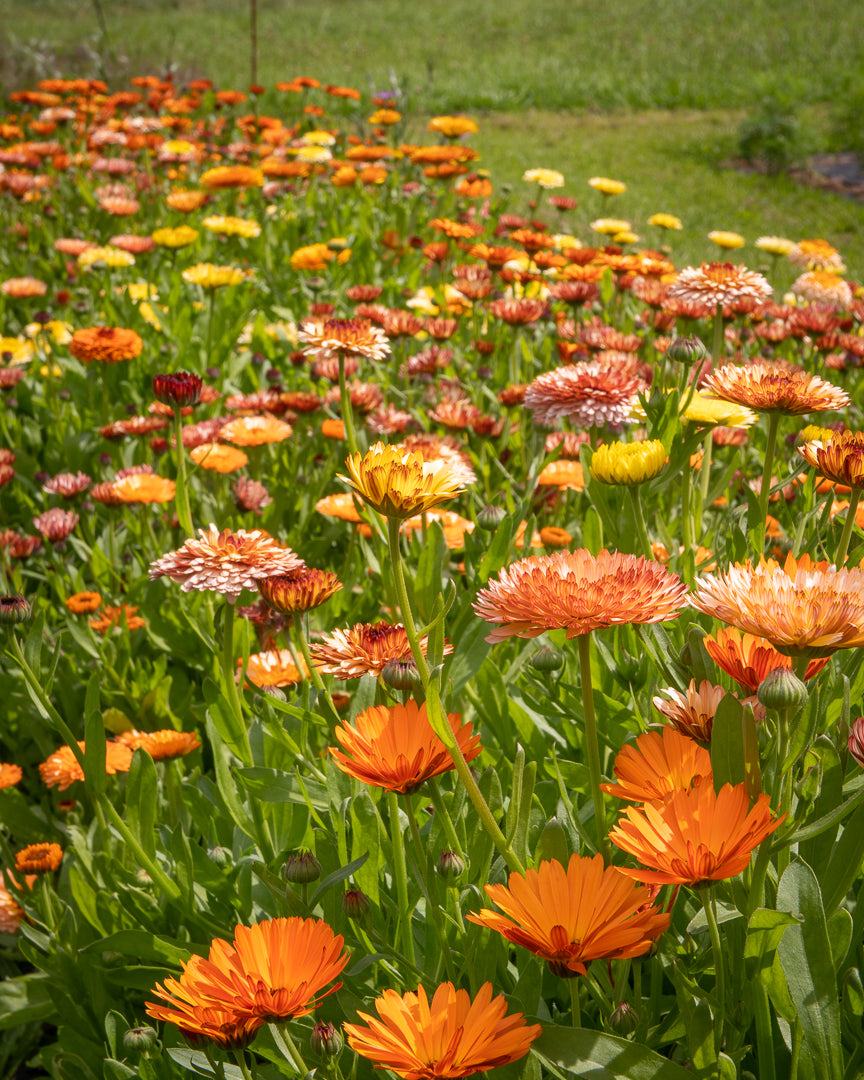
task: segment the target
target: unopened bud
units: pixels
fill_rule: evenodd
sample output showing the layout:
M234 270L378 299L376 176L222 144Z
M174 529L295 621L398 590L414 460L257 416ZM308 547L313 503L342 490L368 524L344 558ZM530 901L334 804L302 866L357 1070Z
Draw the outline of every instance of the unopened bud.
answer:
M671 343L666 351L666 356L670 361L682 364L689 367L695 363L704 361L708 356L708 352L704 344L698 336L692 335L685 337L676 337Z
M760 684L757 691L757 696L760 703L769 709L779 710L796 709L801 707L807 702L809 694L805 685L795 674L791 669L778 668L769 672Z
M307 884L315 881L321 876L321 864L310 850L305 849L289 855L284 867L284 874L287 881L297 884Z
M796 793L801 803L806 804L812 803L817 797L821 788L822 772L821 768L817 766L812 766L807 768L795 786Z
M422 684L415 664L409 660L390 660L381 671L381 678L385 685L392 689L404 691L414 691L420 688Z
M223 869L229 867L232 861L232 853L228 848L221 846L217 846L207 851L208 856L218 868Z
M14 594L0 597L0 624L13 625L26 621L30 615L30 605L23 595Z
M350 918L355 920L362 921L370 910L371 903L368 897L358 888L349 888L343 895L342 905L344 913Z
M530 661L531 666L536 670L543 673L558 671L564 666L565 660L564 654L559 650L553 647L548 646L544 646L533 655Z
M449 849L445 849L440 854L435 867L436 871L445 881L450 882L456 881L465 871L466 867L464 859L457 853Z
M507 516L507 511L502 507L492 504L488 504L477 514L477 526L482 530L488 532L494 532L500 525Z
M859 717L853 723L849 732L848 745L849 752L858 764L864 768L864 717Z
M129 1029L123 1036L123 1045L125 1050L140 1053L145 1053L155 1047L158 1041L157 1031L148 1025Z
M318 1021L314 1024L310 1040L310 1046L313 1052L318 1056L325 1059L333 1058L340 1054L343 1047L343 1038L341 1034L329 1021Z
M638 1025L639 1017L635 1009L627 1001L620 1001L612 1012L609 1017L609 1025L612 1030L618 1034L625 1035L632 1033Z

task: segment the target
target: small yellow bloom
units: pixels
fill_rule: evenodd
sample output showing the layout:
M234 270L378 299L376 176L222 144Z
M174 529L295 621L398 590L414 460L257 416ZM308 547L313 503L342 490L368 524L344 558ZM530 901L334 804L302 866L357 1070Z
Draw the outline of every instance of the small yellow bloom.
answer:
M687 407L681 414L681 419L702 425L720 425L728 427L748 427L756 421L756 414L745 406L717 398L713 398L696 392Z
M125 291L134 304L139 302L139 301L158 298L157 288L154 284L145 282L134 282L125 286Z
M478 125L472 120L463 116L439 116L432 118L427 127L428 131L435 132L449 138L456 138L463 135L478 132Z
M380 442L372 446L365 455L353 454L345 461L350 476L338 478L349 484L371 508L389 518L403 520L421 513L440 503L455 497L465 488L465 478L456 473L451 462L443 460L425 461L421 455L407 451L401 446L388 446Z
M203 220L202 225L209 230L219 235L230 236L239 236L245 238L255 238L261 234L261 226L255 221L234 216L212 215Z
M32 359L33 347L30 342L16 337L0 337L0 359L0 366L19 366L27 363ZM8 361L3 355L8 354Z
M587 182L591 187L605 195L623 194L626 190L626 184L620 181L604 177L593 177Z
M392 125L398 123L402 118L402 114L397 111L392 109L380 108L368 117L368 122L375 125Z
M564 177L560 172L550 169L540 168L526 170L522 178L523 182L530 183L536 183L541 187L546 189L562 187L564 184Z
M651 479L660 473L666 462L666 451L660 439L629 443L618 442L601 444L594 453L590 466L590 473L595 480L608 484L636 485Z
M622 231L614 234L612 238L614 244L621 245L636 243L640 238L636 233L630 230L622 230Z
M795 246L794 242L785 238L774 236L761 236L755 242L755 247L769 254L780 256L787 256Z
M654 213L648 220L649 225L670 230L681 230L684 226L679 218L669 213Z
M73 329L71 325L61 320L54 319L44 324L34 323L28 324L23 331L30 339L38 337L43 338L43 346L46 338L55 343L63 345L68 343L72 337Z
M130 266L135 264L135 256L121 249L108 246L101 247L97 246L85 250L78 256L77 261L79 266L86 269L98 265L113 268L121 268Z
M332 152L324 146L310 144L300 147L295 156L300 160L312 163L321 163L326 162L332 159Z
M321 130L314 130L306 133L300 138L300 142L306 146L319 146L328 147L336 144L336 137L329 132Z
M185 140L176 139L178 140L169 140L163 143L161 147L161 151L174 155L179 155L192 153L196 148L193 144Z
M743 247L746 241L742 235L733 232L718 230L708 233L708 238L718 246L725 249L735 249Z
M151 304L146 301L142 301L138 307L139 313L143 319L157 331L161 331L162 325Z
M240 284L247 279L247 272L231 266L219 266L208 263L200 263L186 269L182 273L183 279L189 283L200 285L203 289L213 289L225 286Z
M604 234L612 236L619 233L631 231L631 222L620 219L600 218L590 223L590 227L595 231Z
M150 235L157 246L178 249L192 244L197 238L199 234L197 230L187 225L183 225L173 228L159 228Z

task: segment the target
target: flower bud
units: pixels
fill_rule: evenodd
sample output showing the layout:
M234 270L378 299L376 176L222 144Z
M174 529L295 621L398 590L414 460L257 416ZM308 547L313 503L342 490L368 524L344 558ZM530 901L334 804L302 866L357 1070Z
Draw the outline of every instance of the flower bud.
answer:
M557 817L553 816L545 825L538 840L535 852L535 862L538 866L543 861L554 860L566 867L570 856L570 843L565 829Z
M620 1001L612 1012L609 1017L609 1025L612 1030L620 1035L625 1036L633 1032L638 1025L639 1017L635 1009L627 1001Z
M795 789L800 802L805 805L811 804L817 797L821 788L822 770L820 766L811 766L805 770L803 774L796 784Z
M317 880L321 873L321 864L310 850L302 849L296 853L289 855L283 869L286 880L296 884L308 884Z
M705 345L698 336L691 335L686 337L676 337L669 346L665 355L670 361L690 367L695 363L704 361L709 355Z
M230 866L232 861L232 854L229 848L221 846L216 846L207 852L209 859L220 869L224 869Z
M176 405L182 407L195 405L199 402L203 385L201 377L195 374L187 372L179 372L175 374L158 374L153 376L153 388L154 394L159 402L172 406Z
M353 887L346 890L343 896L342 905L344 913L350 918L355 920L362 921L369 911L371 907L371 903L368 897L359 888Z
M392 689L413 692L421 687L422 683L415 664L409 660L390 660L383 668L381 672L381 678L385 685Z
M848 745L848 750L851 755L860 766L864 769L864 717L859 717L853 723L849 732Z
M548 646L544 646L533 655L530 661L531 666L536 670L543 673L548 673L560 670L564 666L565 660L564 654L559 650L553 647Z
M30 615L30 605L23 595L15 594L0 597L0 624L12 625L26 621Z
M477 514L477 526L482 530L488 532L494 532L507 516L507 512L504 508L492 504L488 504Z
M123 1036L123 1047L128 1051L140 1053L145 1053L155 1048L158 1042L157 1030L149 1026L142 1026L129 1029Z
M778 668L769 672L760 684L757 691L758 701L767 708L776 710L797 709L806 704L809 694L805 685L794 673L791 669Z
M466 866L464 859L455 852L449 849L445 849L440 854L435 867L437 874L447 882L454 882L464 873Z
M327 1021L318 1021L314 1024L310 1040L310 1046L313 1052L321 1058L328 1059L338 1056L343 1048L343 1037L333 1024Z

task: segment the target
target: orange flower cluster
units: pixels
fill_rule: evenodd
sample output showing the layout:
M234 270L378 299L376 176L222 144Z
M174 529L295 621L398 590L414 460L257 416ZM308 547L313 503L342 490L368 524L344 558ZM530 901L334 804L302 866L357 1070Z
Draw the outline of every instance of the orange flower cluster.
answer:
M87 364L98 361L111 364L137 357L142 352L143 342L140 336L133 330L117 327L98 327L76 330L73 334L68 346L73 356Z

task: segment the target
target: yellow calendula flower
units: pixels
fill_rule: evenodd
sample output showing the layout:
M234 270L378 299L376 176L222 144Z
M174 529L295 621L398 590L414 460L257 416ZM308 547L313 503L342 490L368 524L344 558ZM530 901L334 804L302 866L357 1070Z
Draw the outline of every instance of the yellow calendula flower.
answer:
M298 160L314 163L323 163L331 160L333 155L327 147L311 144L300 147L297 151L296 156Z
M661 212L651 215L648 220L648 223L653 226L669 230L680 230L684 227L682 221L677 217L671 214Z
M386 126L398 123L402 118L402 114L396 110L384 108L379 108L367 118L369 123L376 125L381 125Z
M203 226L218 235L231 236L239 236L245 238L255 238L261 234L261 226L255 221L235 216L211 215L203 220Z
M614 244L622 245L636 243L640 238L636 233L630 230L622 230L622 231L614 234L612 239Z
M626 190L626 183L605 177L593 177L587 182L591 187L605 195L623 194Z
M61 320L54 319L45 324L35 323L28 324L23 331L27 337L33 339L39 337L43 346L46 344L46 340L58 344L67 344L72 338L73 329L71 325Z
M402 520L418 515L434 506L457 496L465 487L465 477L456 471L452 462L442 459L428 461L400 446L389 446L379 442L372 446L365 455L356 452L345 461L349 476L339 476L373 509L387 517Z
M590 226L594 231L611 236L631 230L631 222L620 219L600 218L590 223Z
M787 256L795 246L794 242L785 238L774 236L761 236L755 242L755 247L769 254L779 256Z
M138 307L139 314L151 326L158 331L162 329L162 325L151 304L146 301L142 301Z
M601 483L631 485L640 484L658 475L666 461L666 451L661 440L649 440L641 442L626 443L618 442L601 444L594 453L590 466L590 472L593 478Z
M555 170L543 168L536 168L525 171L522 178L523 182L530 183L537 183L540 187L548 189L562 187L564 184L564 176L559 172Z
M247 280L247 271L231 266L220 266L208 263L200 263L186 269L182 273L183 279L189 283L200 285L203 289L213 289L225 286L237 285Z
M97 246L85 250L77 258L78 265L86 270L96 265L112 268L121 268L135 265L135 257L130 253L115 247L107 246Z
M680 415L681 419L702 425L720 425L728 427L748 427L756 421L756 414L745 406L718 398L709 397L697 392Z
M190 245L197 239L199 234L197 230L187 225L183 225L173 228L159 228L150 235L157 246L178 249Z
M0 337L0 366L19 366L27 363L33 358L33 346L29 341L14 337Z
M303 145L310 146L323 146L328 147L336 144L336 139L334 135L327 131L321 130L314 130L308 132L301 136L300 141Z
M726 249L738 249L745 245L745 238L739 234L733 232L717 230L708 233L708 239L720 247Z
M449 138L456 138L468 134L477 133L478 125L472 120L463 116L437 116L432 119L427 126L428 131L437 133Z
M192 153L196 148L194 144L185 140L178 139L174 140L169 140L163 143L160 149L168 154L177 155Z
M144 282L136 282L125 285L125 292L135 304L142 300L155 299L159 296L155 284Z

